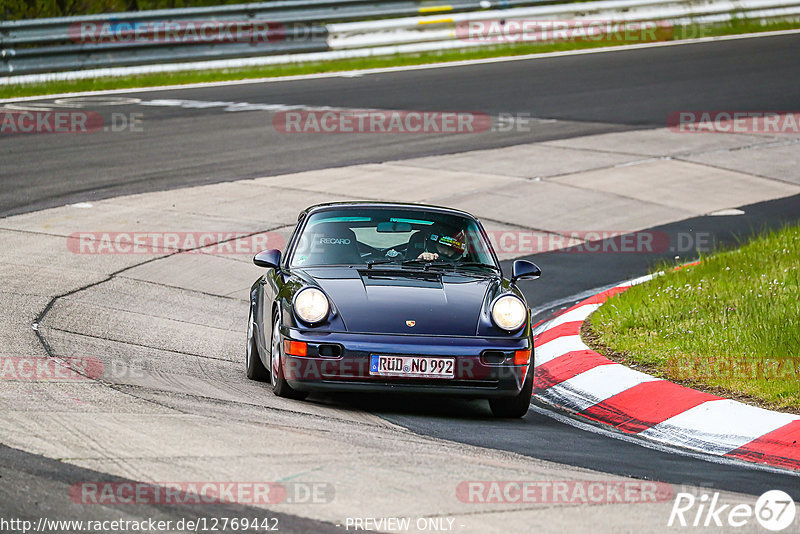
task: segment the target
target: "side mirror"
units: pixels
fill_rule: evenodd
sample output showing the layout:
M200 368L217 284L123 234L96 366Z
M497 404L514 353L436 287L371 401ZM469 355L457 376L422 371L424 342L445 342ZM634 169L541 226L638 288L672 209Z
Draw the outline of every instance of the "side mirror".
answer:
M513 262L511 281L513 283L520 279L536 279L540 277L542 273L540 268L535 263L524 260L517 260Z
M254 256L253 261L256 266L268 268L280 269L281 251L276 249L269 250L265 250L260 252Z

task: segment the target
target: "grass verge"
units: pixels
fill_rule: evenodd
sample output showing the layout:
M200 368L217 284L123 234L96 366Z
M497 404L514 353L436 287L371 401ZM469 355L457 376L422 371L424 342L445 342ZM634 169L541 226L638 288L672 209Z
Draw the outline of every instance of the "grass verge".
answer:
M226 69L203 71L192 71L122 77L112 77L33 84L13 84L0 86L0 98L12 98L41 95L128 88L139 88L209 82L251 79L402 66L532 54L630 44L630 42L586 41L508 44L404 55L378 56L366 58L269 66L240 69ZM678 40L700 37L708 37L796 29L800 28L800 20L762 23L756 21L737 20L726 24L680 26L673 28L668 36L658 36L664 40Z
M643 369L651 374L723 396L736 398L772 409L800 413L800 258L800 226L791 226L758 237L738 248L702 258L700 265L671 270L608 300L587 322L583 338L596 350L622 363Z

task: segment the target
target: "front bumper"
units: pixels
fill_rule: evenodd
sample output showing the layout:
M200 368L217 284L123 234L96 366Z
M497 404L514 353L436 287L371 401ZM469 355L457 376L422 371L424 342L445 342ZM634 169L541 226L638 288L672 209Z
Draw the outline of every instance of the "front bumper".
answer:
M307 343L307 356L283 355L283 375L292 388L302 391L350 391L440 394L486 398L518 395L522 387L530 364L516 366L513 353L522 350L531 350L531 363L533 350L532 339L526 337L506 338L455 337L375 334L326 333L302 331L298 329L283 327L283 340L301 341ZM451 357L455 359L454 378L416 378L370 375L370 358L375 355L387 355Z

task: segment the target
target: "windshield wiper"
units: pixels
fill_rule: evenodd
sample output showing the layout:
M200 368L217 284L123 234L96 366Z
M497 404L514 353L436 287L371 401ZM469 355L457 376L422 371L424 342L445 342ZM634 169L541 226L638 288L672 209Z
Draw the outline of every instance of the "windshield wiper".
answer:
M497 266L480 262L461 262L454 265L457 267L482 267L491 269L495 271L500 272L500 270Z
M366 263L368 269L371 269L373 265L378 265L383 264L394 263L394 260L388 259L374 259L376 260L371 260L367 262Z
M424 270L427 270L432 267L448 268L446 267L454 268L455 266L453 263L444 261L427 260L415 259L411 259L409 260L405 260L400 264L404 266L409 265L422 264Z

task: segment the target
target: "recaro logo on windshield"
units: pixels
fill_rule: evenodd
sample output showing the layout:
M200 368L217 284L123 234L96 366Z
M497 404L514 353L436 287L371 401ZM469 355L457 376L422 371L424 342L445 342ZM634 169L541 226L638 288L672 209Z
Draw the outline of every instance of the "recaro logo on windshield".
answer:
M351 240L347 238L321 238L320 241L321 244L342 244L349 245L351 242Z

